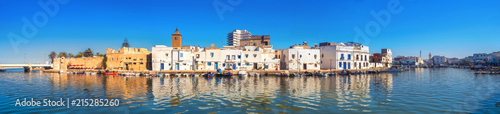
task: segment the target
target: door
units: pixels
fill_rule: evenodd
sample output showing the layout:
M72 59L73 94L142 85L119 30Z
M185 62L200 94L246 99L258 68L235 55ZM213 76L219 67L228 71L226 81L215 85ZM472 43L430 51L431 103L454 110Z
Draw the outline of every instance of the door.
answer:
M179 63L176 63L176 70L179 70Z
M215 70L219 69L218 68L218 62L215 62Z
M343 69L345 70L347 66L346 67L346 62L343 62Z
M348 65L348 69L351 69L351 66L350 68L351 64L349 62Z
M232 64L233 67L232 68L234 71L236 68L236 64Z
M163 70L164 68L164 63L161 63L161 68L159 69Z
M307 70L307 64L303 64L303 69L306 70Z
M258 64L256 63L254 63L253 67L254 65L254 69L258 69Z

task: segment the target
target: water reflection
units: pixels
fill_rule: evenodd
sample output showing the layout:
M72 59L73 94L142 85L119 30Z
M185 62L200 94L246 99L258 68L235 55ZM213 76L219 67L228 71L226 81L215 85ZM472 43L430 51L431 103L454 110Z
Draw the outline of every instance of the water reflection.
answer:
M145 113L149 112L176 113L180 112L197 113L223 112L272 113L289 113L297 111L307 113L345 113L368 112L383 113L392 112L399 113L411 111L425 113L448 112L473 112L479 109L483 109L484 105L492 102L484 102L489 98L494 98L498 92L494 90L496 82L500 82L500 77L488 77L472 76L461 70L431 69L415 69L408 72L345 76L321 77L277 77L273 76L257 77L237 77L225 78L213 77L209 78L203 77L133 77L86 75L35 73L28 74L20 73L8 73L0 74L0 86L3 90L1 98L8 99L0 101L2 113L20 112L29 109L49 113L54 111L54 107L13 107L8 104L18 98L28 97L41 98L119 98L122 104L118 107L80 107L67 109L56 107L58 112L85 110L92 112L112 112L116 113L141 112ZM471 108L462 107L465 102L479 103L479 106ZM482 93L487 93L485 97L479 97ZM467 100L461 98L475 98Z

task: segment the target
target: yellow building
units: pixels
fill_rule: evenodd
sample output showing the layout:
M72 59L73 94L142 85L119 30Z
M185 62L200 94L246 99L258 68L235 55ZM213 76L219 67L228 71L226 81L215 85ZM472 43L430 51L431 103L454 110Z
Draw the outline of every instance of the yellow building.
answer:
M151 51L149 51L145 48L137 48L123 47L118 51L108 48L106 51L107 63L106 61L107 67L107 69L118 70L151 70Z
M53 68L57 70L61 70L76 69L91 69L102 68L103 66L102 61L103 63L103 57L88 57L76 58L72 58L68 59L63 57L64 58L54 58L53 64Z
M174 34L172 34L172 47L175 49L181 49L182 44L181 40L182 42L182 35L180 34L179 33L178 29L176 29Z

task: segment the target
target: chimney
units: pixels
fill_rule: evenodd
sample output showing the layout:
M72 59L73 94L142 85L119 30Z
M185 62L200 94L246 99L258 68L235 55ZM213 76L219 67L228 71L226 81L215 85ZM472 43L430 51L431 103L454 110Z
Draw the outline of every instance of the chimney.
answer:
M211 47L214 47L214 43L211 43Z
M315 44L315 47L318 47L318 44Z

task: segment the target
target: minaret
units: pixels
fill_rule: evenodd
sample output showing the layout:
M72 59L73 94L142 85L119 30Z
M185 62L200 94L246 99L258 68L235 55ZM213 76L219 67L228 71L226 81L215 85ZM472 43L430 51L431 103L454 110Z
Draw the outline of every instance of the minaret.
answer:
M181 49L182 44L181 46L182 41L181 43L182 39L182 35L178 33L180 32L178 30L177 27L175 31L173 35L172 33L172 47L175 49Z

